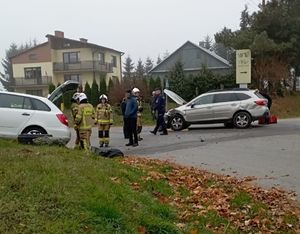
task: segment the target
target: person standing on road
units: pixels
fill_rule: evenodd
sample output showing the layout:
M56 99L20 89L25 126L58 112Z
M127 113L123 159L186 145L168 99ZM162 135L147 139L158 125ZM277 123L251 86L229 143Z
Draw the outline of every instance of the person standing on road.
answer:
M138 106L136 96L134 96L132 92L131 92L130 96L127 98L125 112L124 116L127 120L127 126L126 126L128 131L129 143L125 145L127 146L131 146L135 147L138 146L137 129L137 118Z
M141 137L142 125L142 114L143 110L142 99L140 95L140 90L138 88L134 88L132 91L134 95L135 97L136 95L138 107L137 118L137 127L138 141L140 141L144 139Z
M155 91L152 91L152 95L150 101L150 112L151 110L152 119L154 120L156 119L156 115L154 109L156 97Z
M90 148L90 140L92 128L92 123L94 122L95 116L95 111L92 105L88 103L87 97L84 93L80 93L78 98L80 103L78 107L78 111L75 118L75 122L78 126L79 133L80 139L80 143L81 149L83 149L87 152Z
M161 127L162 131L163 132L159 135L168 135L167 129L166 126L164 119L165 109L165 99L161 92L161 89L157 88L155 92L156 96L154 107L154 111L156 112L156 125L153 131L149 131L153 134L156 135L159 128Z
M125 118L125 113L127 100L131 93L131 90L127 90L125 93L125 97L123 99L121 103L121 110L123 117L123 130L124 138L127 139L129 138L128 129L128 124L129 126L127 118Z
M76 92L77 93L74 93L71 99L71 112L73 120L74 128L75 132L76 132L75 149L79 149L80 147L79 142L80 144L80 139L78 127L76 123L75 124L75 119L78 112L78 98L80 93Z
M104 147L102 146L108 147L109 143L109 133L110 127L113 123L113 119L112 110L111 106L108 103L108 97L104 94L102 94L99 98L100 103L97 105L96 110L96 117L95 122L98 126L98 134L100 147Z

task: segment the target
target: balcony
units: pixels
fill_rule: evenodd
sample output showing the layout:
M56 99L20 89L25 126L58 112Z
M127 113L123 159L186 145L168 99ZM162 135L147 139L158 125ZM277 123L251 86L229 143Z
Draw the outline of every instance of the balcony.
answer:
M50 76L43 76L39 78L31 78L19 77L15 77L12 83L12 86L17 87L35 87L48 86L52 81L52 77Z
M62 63L64 62L53 63L53 68L54 72L79 72L88 71L99 72L112 73L113 71L113 64L111 63L104 63L97 61L82 61L78 63Z

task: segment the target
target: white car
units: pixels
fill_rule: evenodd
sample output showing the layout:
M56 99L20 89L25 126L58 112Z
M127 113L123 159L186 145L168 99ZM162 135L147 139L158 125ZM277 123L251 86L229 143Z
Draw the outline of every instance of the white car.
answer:
M0 137L13 138L17 138L21 136L43 134L56 139L60 139L67 143L71 137L71 133L68 124L68 119L53 102L63 95L64 92L72 89L76 89L79 83L71 81L72 82L67 81L56 89L48 98L13 92L0 91Z

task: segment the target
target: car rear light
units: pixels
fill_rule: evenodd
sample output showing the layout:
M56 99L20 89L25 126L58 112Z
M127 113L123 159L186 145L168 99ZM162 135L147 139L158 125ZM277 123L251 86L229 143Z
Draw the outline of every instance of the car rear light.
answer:
M68 126L70 126L68 124L68 120L66 116L63 114L58 114L56 115L60 122L65 125Z
M255 103L260 106L267 106L267 100L261 99L257 100L256 99Z

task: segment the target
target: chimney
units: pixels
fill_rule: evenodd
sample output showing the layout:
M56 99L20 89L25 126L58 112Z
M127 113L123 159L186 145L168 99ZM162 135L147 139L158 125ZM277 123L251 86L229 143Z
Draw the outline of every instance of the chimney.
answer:
M64 38L64 32L63 31L59 31L57 30L53 33L55 33L55 37Z
M79 38L80 41L84 43L87 43L88 41L88 39L83 38Z

